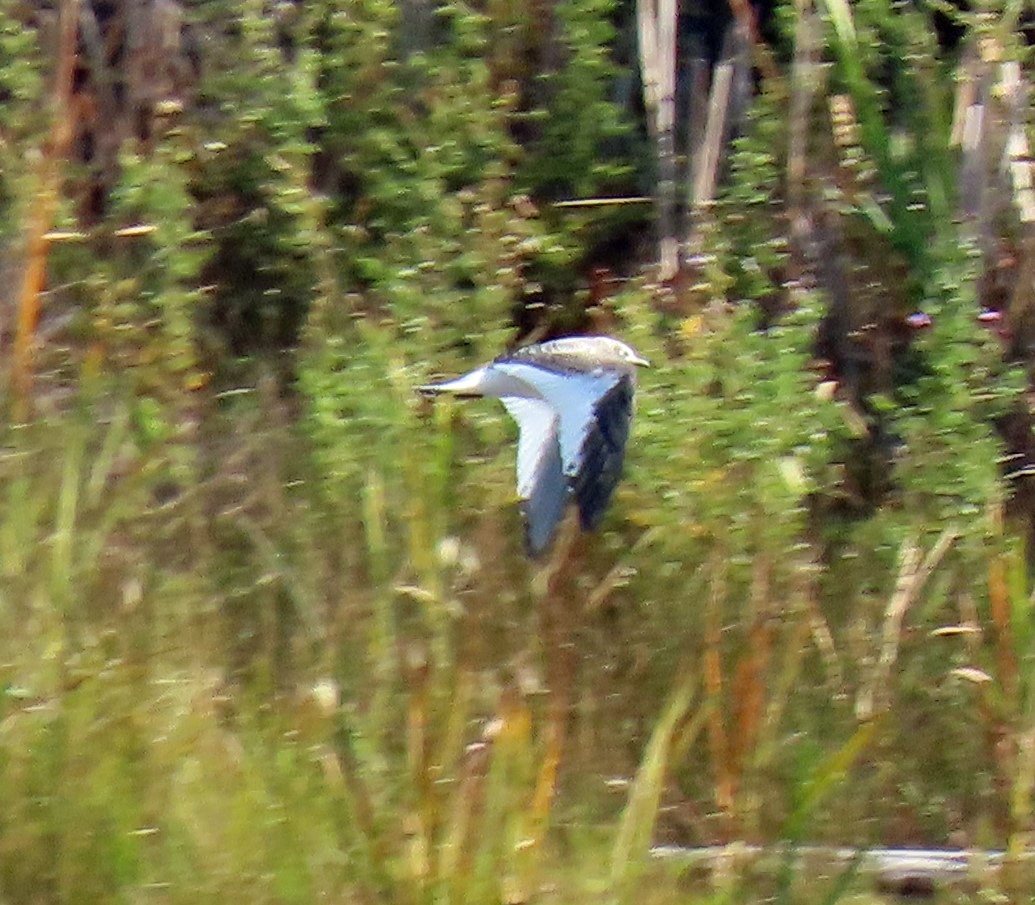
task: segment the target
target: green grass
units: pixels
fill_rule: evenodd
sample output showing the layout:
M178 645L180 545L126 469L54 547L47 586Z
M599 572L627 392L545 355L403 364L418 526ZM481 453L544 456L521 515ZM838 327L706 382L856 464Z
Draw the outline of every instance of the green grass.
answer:
M921 11L830 1L819 10L829 78L858 129L849 148L789 70L766 83L733 153L723 195L695 224L702 264L674 288L631 277L591 307L582 270L622 222L538 207L527 186L606 194L623 186L642 149L609 98L613 68L595 45L610 33L608 4L589 5L561 20L571 52L555 102L580 116L520 148L511 80L525 79L537 26L452 5L434 49L396 60L397 7L365 0L350 19L319 3L297 18L299 52L285 90L278 39L253 3L206 89L224 103L212 136L188 116L147 154L124 157L108 227L157 224L113 245L105 230L50 247L47 310L73 325L37 349L35 415L16 425L6 366L0 439L0 904L79 902L705 903L874 901L871 879L851 869L818 876L789 853L757 865L735 854L709 872L650 857L652 844L964 845L1030 851L1035 781L1032 582L1022 520L1008 517L1007 448L997 427L1025 409L1025 379L974 315L990 293L989 239L1011 249L1013 227L956 222L953 180L960 157L948 134L954 61L933 45ZM625 338L655 365L642 376L626 474L601 532L581 537L569 523L547 563L528 562L513 487L514 425L493 402L426 402L412 387L484 360L515 338L509 321L518 301L552 324L591 323ZM852 351L873 366L858 388L836 385L815 352L832 291L802 253L787 218L788 97L807 94L807 183L793 188L819 222L839 226ZM282 359L227 363L214 349L205 316L220 310L263 333L302 321L299 340ZM936 321L904 349L885 348L898 316L921 305ZM349 197L310 192L315 143L334 161ZM15 105L2 148L37 140L43 126ZM974 15L975 36L1020 54L1004 25ZM5 212L31 209L31 188L3 182ZM807 32L806 8L781 10L788 34ZM559 155L572 128L584 139L573 162ZM35 77L12 87L12 98L28 103ZM886 460L867 446L879 433Z
M1000 828L1027 813L1030 773L1019 773L1013 790L993 791L988 751L973 739L996 713L1027 726L1026 693L995 676L1006 644L1027 657L1022 559L1006 554L1015 632L927 638L933 627L960 622L950 598L981 591L957 580L973 560L940 555L909 613L889 674L879 672L885 614L897 577L868 568L828 597L805 537L780 520L796 518L796 498L756 480L759 506L775 506L773 530L736 521L744 486L705 454L731 428L717 415L698 419L699 463L687 483L712 488L708 510L691 496L696 522L670 524L648 481L686 479L686 460L650 446L673 372L655 347L660 368L645 380L628 479L602 534L563 542L545 572L525 560L511 491L511 432L490 403L427 412L400 377L385 439L373 450L343 422L340 455L371 459L329 494L308 442L276 398L254 393L226 397L197 445L144 442L115 396L103 394L61 416L7 431L2 461L0 712L0 889L6 901L190 900L308 902L327 897L380 901L577 901L587 894L627 900L648 882L658 903L688 894L743 902L760 889L746 880L723 892L661 872L646 859L652 839L697 843L738 837L863 844L894 837L896 819L913 822L903 841L936 843L963 818L977 842L1003 844ZM859 723L856 710L878 675L888 684L884 716ZM951 674L965 663L989 670L992 690ZM735 467L765 469L766 459L751 459ZM984 568L1001 561L992 542ZM668 402L700 406L691 393Z

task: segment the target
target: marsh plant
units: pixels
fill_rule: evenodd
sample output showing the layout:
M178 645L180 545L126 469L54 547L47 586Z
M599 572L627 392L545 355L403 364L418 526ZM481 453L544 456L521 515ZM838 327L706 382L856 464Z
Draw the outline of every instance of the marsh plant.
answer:
M14 315L39 307L28 358L4 370L0 446L0 900L7 902L555 901L833 899L853 888L855 874L807 883L733 867L704 878L680 875L648 856L653 844L780 843L980 845L1023 856L1030 842L1035 761L1026 460L1026 353L976 317L1004 276L997 248L1027 255L1026 233L996 168L961 170L950 78L981 86L1023 55L1013 20L954 11L967 30L959 48L941 48L925 30L926 11L874 3L779 7L775 52L731 147L717 200L693 215L692 257L674 283L660 284L639 260L601 261L609 247L634 255L650 207L556 207L554 201L637 192L655 178L616 57L629 25L622 3L542 3L545 21L510 4L325 2L277 7L209 1L186 12L211 47L191 103L169 108L149 139L124 142L99 221L85 224L71 188L89 179L49 141L54 117L73 116L47 77L54 64L14 4L0 2L2 268L45 264L46 284L13 281L2 303ZM599 533L564 531L551 558L527 560L513 488L514 429L501 408L420 400L414 386L463 371L525 338L576 329L615 332L655 364L642 375L626 475ZM1002 202L986 221L957 215L962 171ZM817 265L808 218L836 237L831 269ZM852 126L837 132L825 96L836 94ZM52 219L39 230L37 200L57 187ZM929 315L929 329L902 328L914 309ZM1031 289L1018 279L1013 302L1024 310Z

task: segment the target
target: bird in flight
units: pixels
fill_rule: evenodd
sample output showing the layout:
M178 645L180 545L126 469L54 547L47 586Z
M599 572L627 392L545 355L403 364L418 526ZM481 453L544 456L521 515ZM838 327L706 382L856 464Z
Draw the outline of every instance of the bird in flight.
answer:
M452 381L417 388L426 395L448 393L461 397L498 397L518 425L517 490L525 520L527 548L533 557L548 550L569 500L574 499L584 531L599 526L621 473L633 409L636 367L649 364L625 343L605 336L574 336L523 347L499 357L492 362Z

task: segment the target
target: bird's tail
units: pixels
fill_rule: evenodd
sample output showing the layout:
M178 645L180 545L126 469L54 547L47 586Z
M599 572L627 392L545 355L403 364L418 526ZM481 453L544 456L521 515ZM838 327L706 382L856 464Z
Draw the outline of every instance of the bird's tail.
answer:
M467 398L482 398L484 394L479 392L453 390L440 385L423 385L415 388L416 392L427 397L434 397L440 395L448 394L462 399Z
M453 380L439 384L424 385L416 389L427 396L447 393L463 397L483 397L502 398L506 397L529 398L542 398L537 390L529 381L511 373L505 368L491 365L478 368Z
M491 383L491 377L489 369L482 367L451 381L438 384L425 385L417 387L417 392L429 396L433 396L447 393L461 397L474 398L483 396Z

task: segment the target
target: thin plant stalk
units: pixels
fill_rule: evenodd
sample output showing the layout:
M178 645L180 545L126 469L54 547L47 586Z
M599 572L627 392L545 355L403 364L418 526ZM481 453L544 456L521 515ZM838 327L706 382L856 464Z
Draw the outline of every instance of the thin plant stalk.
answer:
M13 360L13 384L15 392L15 420L22 421L29 415L32 378L32 358L36 329L39 321L41 296L45 286L49 246L47 237L56 213L60 191L61 167L70 145L73 132L70 103L76 47L79 0L62 0L59 15L58 62L54 85L53 104L54 108L50 139L40 158L39 165L38 194L31 208L26 237L26 262L18 297L18 311Z
M729 821L733 821L736 783L729 756L729 743L723 718L723 676L721 646L721 617L727 597L726 590L726 565L722 549L718 547L713 556L711 584L706 613L705 648L703 659L704 683L706 698L709 703L708 736L710 755L715 786L715 802Z
M693 702L697 687L697 677L693 671L684 667L677 677L667 702L654 728L629 793L629 798L621 818L612 853L611 874L612 888L619 893L627 891L635 879L649 848L663 788L677 737L676 732Z

